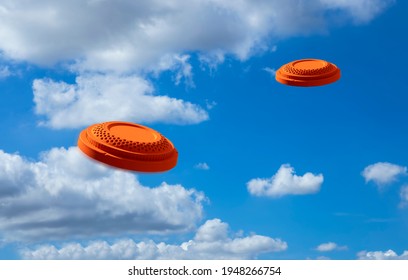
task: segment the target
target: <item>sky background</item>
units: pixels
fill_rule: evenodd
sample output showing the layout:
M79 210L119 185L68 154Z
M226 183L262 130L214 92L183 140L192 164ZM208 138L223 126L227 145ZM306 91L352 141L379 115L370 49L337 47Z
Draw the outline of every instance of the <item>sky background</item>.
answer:
M407 1L377 0L327 0L223 1L219 0L169 1L111 1L105 0L46 1L0 0L0 122L2 130L0 141L0 259L342 259L408 259L408 149L408 106L406 70L408 42ZM172 141L179 153L178 165L167 173L141 174L106 167L88 159L76 147L77 137L82 129L91 124L112 120L129 121L149 126L159 131ZM275 81L274 73L281 65L300 58L321 58L336 64L342 71L341 80L327 86L306 88L285 86Z

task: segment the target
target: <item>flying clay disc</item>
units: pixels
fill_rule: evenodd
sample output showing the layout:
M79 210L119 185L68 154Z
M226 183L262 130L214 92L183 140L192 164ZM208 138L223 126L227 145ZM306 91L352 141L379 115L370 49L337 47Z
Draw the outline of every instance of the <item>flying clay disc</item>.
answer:
M108 165L128 170L143 172L161 172L169 170L177 164L178 153L173 144L166 138L158 132L148 127L137 124L127 122L111 121L92 125L82 131L79 136L78 141L78 146L80 150L90 157Z
M323 60L317 59L302 59L291 62L280 67L276 73L276 80L281 83L286 85L307 87L312 86L320 86L332 83L338 80L341 76L339 68L334 64Z

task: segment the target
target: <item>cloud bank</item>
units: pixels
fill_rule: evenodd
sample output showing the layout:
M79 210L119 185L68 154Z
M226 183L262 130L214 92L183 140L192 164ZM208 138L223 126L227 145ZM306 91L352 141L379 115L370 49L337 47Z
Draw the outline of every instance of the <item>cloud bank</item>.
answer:
M239 59L246 59L256 52L268 50L272 39L326 31L330 24L330 16L337 15L341 22L365 23L371 20L386 9L393 1L385 0L262 0L222 1L218 0L170 1L134 1L130 0L114 1L89 0L55 1L45 0L31 1L16 0L1 2L0 10L0 48L6 57L15 60L26 61L42 65L50 65L64 61L78 71L114 71L125 72L143 69L158 71L171 69L180 64L178 57L189 52L197 52L208 57L217 57L220 62L225 55L230 54Z
M79 153L77 148L72 147L68 149L60 148L55 148L43 153L41 160L36 162L27 161L17 154L10 154L0 151L0 216L0 237L7 241L57 239L84 237L121 235L135 233L165 233L185 231L193 229L202 216L202 204L205 199L204 194L193 189L187 189L180 185L170 185L164 182L159 186L151 188L142 185L133 174L108 168L95 163Z
M276 174L269 178L259 178L251 179L247 184L247 188L250 194L257 196L279 197L287 195L301 195L317 193L319 191L324 179L322 174L315 175L309 172L308 172L301 176L296 175L294 168L287 164L282 164Z
M138 243L131 239L123 239L110 244L105 241L95 241L85 246L78 243L71 243L58 248L52 245L45 245L41 246L36 249L26 249L21 251L22 258L27 259L250 259L255 258L261 253L282 251L287 249L287 244L282 240L260 235L252 235L245 237L229 237L228 228L227 224L218 219L207 220L197 231L193 239L178 245L167 244L163 242L157 243L151 240Z

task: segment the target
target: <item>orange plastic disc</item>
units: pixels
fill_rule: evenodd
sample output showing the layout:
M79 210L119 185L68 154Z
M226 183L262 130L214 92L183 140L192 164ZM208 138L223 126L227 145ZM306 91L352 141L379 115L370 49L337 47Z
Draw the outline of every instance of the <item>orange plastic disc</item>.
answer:
M276 73L276 80L283 84L294 86L301 86L305 87L312 86L320 86L332 83L338 80L341 77L340 70L336 65L326 61L318 59L302 59L291 62L280 67Z
M94 159L108 165L128 170L144 172L159 172L166 171L174 167L177 163L178 153L173 144L166 138L158 132L148 127L137 124L126 122L113 121L92 125L82 131L79 136L78 141L78 146L85 154Z

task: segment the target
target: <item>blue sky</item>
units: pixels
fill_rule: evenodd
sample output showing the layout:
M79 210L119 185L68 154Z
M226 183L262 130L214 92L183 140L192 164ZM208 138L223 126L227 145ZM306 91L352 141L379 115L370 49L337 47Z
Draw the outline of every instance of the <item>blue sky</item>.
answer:
M0 110L3 135L0 142L0 259L217 259L221 258L258 259L408 259L408 180L407 85L405 77L408 25L405 18L408 8L406 1L373 0L255 1L171 1L166 4L154 1L72 1L65 3L44 0L31 3L20 1L0 1ZM179 153L178 165L168 173L140 174L105 167L89 160L75 147L79 132L89 124L112 120L123 120L147 125L161 132L174 143ZM321 58L336 64L342 71L341 80L328 86L305 88L285 86L276 82L273 73L283 64L306 57Z

